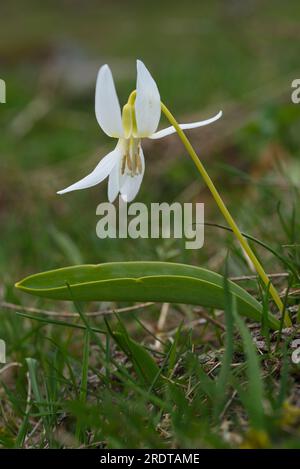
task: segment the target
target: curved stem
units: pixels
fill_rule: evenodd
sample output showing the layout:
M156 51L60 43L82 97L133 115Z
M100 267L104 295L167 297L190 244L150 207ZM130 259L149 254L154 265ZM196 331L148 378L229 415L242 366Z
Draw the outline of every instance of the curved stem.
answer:
M214 184L191 144L174 117L165 105L161 102L161 108L163 113L176 130L178 135L197 168L198 171L204 180L225 219L240 243L241 246L253 264L258 274L263 282L269 289L270 294L282 314L283 314L285 308L276 289L271 282L247 241L242 234L233 218L227 208ZM291 326L291 322L287 313L285 312L284 319L286 326Z

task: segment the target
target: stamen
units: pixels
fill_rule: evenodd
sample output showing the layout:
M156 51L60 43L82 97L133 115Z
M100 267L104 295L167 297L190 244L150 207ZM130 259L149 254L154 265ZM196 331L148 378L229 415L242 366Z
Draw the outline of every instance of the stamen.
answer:
M141 158L139 153L135 155L136 157L136 163L137 173L140 174L142 173L142 163Z
M133 172L132 171L132 162L129 154L127 154L126 157L127 164L129 171Z
M126 147L125 154L122 158L121 165L121 174L124 175L125 173L129 174L133 177L137 175L142 173L142 164L140 154L141 149L140 145L140 141L137 139L131 138L126 140Z
M124 175L125 171L126 161L126 153L122 158L121 170L121 174Z
M136 159L136 155L134 152L132 160L133 164L133 171L134 175L136 174L137 164Z

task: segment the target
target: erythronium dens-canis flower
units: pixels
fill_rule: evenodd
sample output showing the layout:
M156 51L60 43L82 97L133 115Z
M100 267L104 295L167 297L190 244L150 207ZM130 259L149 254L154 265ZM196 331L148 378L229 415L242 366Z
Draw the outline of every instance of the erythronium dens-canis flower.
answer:
M127 104L121 110L111 71L108 65L103 65L100 69L97 77L95 103L96 118L101 128L108 136L119 139L115 149L105 156L101 160L93 171L81 180L58 192L58 194L64 194L71 191L92 187L100 183L108 176L108 199L112 203L120 193L123 200L130 203L136 196L140 188L145 169L145 160L141 144L142 138L159 139L176 132L174 125L157 132L161 114L161 103L159 90L149 71L141 61L137 59L137 73L136 90L129 97ZM221 110L215 117L202 121L180 125L181 129L191 129L207 125L215 121L222 116Z

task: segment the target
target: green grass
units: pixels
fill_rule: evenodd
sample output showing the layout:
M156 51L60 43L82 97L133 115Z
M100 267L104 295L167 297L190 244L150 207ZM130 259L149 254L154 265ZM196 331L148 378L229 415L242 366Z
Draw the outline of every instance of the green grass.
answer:
M290 82L299 75L298 31L299 15L298 2L258 2L151 2L109 2L66 2L58 9L55 2L28 0L25 15L14 0L3 6L1 33L1 77L7 81L7 104L0 106L1 137L0 142L0 336L7 344L7 366L0 367L0 446L7 448L89 447L108 448L234 448L245 447L300 448L299 365L291 363L291 341L299 336L299 304L300 228L299 207L300 107L290 103ZM85 71L93 64L111 63L122 103L134 86L136 57L143 59L157 80L163 99L180 121L206 117L223 108L224 118L215 126L188 134L241 228L268 272L289 274L273 279L294 321L294 329L272 333L265 324L242 321L236 314L234 302L228 295L225 311L198 310L190 306L170 304L162 332L158 327L162 305L142 306L137 310L96 316L89 313L130 306L132 304L73 304L28 298L13 288L14 283L27 275L72 264L135 260L160 260L194 264L223 273L225 264L228 277L245 277L238 283L263 303L265 313L271 300L256 279L246 277L252 273L230 231L216 226L225 224L177 138L145 145L146 173L139 200L145 202L182 200L205 202L206 236L204 247L198 251L186 251L181 240L99 240L95 234L97 203L106 200L106 185L58 198L56 192L87 173L114 144L98 128L93 109L94 77L72 87L72 60ZM30 114L25 113L26 130L16 127L25 108L39 95L50 105L47 114L30 122ZM57 63L63 64L61 78L57 82Z

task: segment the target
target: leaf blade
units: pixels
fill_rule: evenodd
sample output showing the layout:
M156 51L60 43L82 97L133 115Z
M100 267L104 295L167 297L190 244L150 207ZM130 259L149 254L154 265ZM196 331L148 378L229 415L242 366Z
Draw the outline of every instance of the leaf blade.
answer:
M198 267L181 264L165 262L137 262L117 262L95 265L85 265L68 267L29 276L16 284L17 288L30 294L56 300L99 301L149 301L192 304L215 308L224 309L225 302L224 287L224 277L214 272ZM228 281L231 294L235 297L239 314L246 316L253 320L260 321L262 316L262 307L258 301L242 288L233 282ZM278 320L269 314L270 326L276 329L278 325ZM72 297L71 297L68 285L72 287Z

